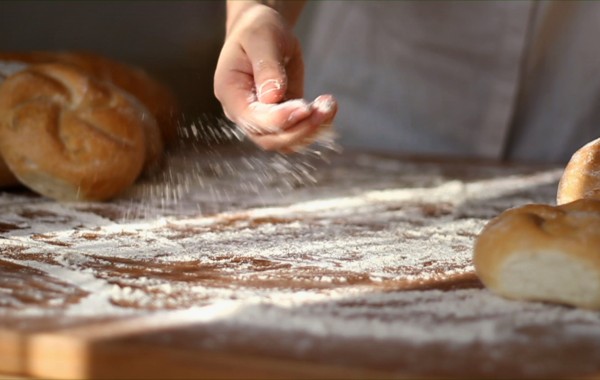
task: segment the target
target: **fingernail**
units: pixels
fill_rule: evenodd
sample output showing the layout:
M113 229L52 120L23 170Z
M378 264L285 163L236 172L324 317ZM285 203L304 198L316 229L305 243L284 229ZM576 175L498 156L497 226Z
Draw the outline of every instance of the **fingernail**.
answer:
M312 107L320 112L325 114L328 113L332 112L334 108L336 103L335 102L330 96L318 96L312 104Z
M271 79L264 82L260 85L258 89L257 94L259 100L262 101L262 97L269 93L280 90L283 88L283 84L279 81L274 79Z

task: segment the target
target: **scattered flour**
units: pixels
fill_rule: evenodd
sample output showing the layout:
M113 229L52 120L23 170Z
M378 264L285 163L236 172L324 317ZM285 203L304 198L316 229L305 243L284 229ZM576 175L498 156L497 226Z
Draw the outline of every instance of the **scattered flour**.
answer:
M212 347L231 347L252 341L256 350L276 349L260 346L256 334L272 336L272 346L289 355L306 358L318 351L325 356L348 352L369 366L408 369L417 373L460 374L459 366L443 360L424 369L419 361L382 353L360 356L362 344L406 350L435 346L452 357L474 358L487 348L489 356L471 371L476 374L497 373L503 365L510 373L534 375L564 373L572 363L542 367L539 362L526 364L510 352L535 343L538 351L552 353L560 344L577 344L588 349L577 363L586 370L600 370L600 325L599 313L543 304L511 301L497 298L476 284L471 259L473 240L488 220L505 209L526 203L552 202L561 170L420 164L363 155L344 159L317 171L317 184L296 187L281 193L265 185L261 194L241 191L215 203L204 187L180 196L177 207L155 208L159 215L142 214L138 218L130 211L148 206L130 198L110 204L59 204L32 196L6 193L0 196L1 221L0 261L39 271L39 278L59 281L51 293L49 288L36 288L44 304L13 299L17 291L0 281L0 318L46 316L76 321L90 317L157 316L167 321L184 321L205 335L197 344ZM81 297L67 300L67 293L81 291ZM223 179L224 188L232 184ZM54 303L65 307L47 307Z

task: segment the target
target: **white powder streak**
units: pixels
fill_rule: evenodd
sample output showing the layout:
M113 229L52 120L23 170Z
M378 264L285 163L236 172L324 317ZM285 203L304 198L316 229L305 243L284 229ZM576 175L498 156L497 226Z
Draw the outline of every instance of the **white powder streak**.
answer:
M422 168L416 165L361 156L351 174L341 167L331 174L329 187L291 190L269 207L242 206L210 215L178 215L148 220L111 221L75 204L65 205L12 195L0 197L4 223L12 223L19 228L4 233L0 245L26 247L19 257L6 260L36 269L91 293L64 312L70 317L150 313L145 308L183 307L182 314L201 324L222 323L291 332L297 331L316 336L407 340L416 344L444 341L454 344L506 341L520 339L515 325L576 322L580 333L600 324L596 314L535 304L526 304L498 299L484 290L442 291L401 291L384 294L377 290L380 284L391 286L408 281L424 281L472 273L471 246L475 236L491 216L508 206L544 199L560 176L557 170L468 181L461 181L445 178L437 167ZM46 254L58 263L54 264L27 258L35 254ZM193 201L209 199L206 192L198 191ZM27 208L39 216L29 217L21 212ZM248 205L256 205L256 198L247 197ZM380 182L370 183L368 178L379 178ZM178 269L179 280L170 275ZM401 179L411 186L397 185ZM257 164L248 160L248 166L254 168Z

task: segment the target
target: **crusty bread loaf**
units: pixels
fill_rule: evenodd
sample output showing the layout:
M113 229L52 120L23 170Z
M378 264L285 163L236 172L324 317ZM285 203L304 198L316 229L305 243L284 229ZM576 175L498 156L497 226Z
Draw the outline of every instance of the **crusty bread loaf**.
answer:
M600 200L584 199L558 206L537 204L527 205L507 210L488 223L477 239L474 249L474 263L476 271L482 282L492 291L508 298L554 302L585 308L600 309Z
M600 199L600 139L596 139L581 147L578 151L574 153L566 167L559 183L557 195L557 204L563 204L571 202L578 199L589 198Z
M94 78L82 70L67 64L52 63L48 64L35 64L7 78L0 87L0 152L9 168L21 183L42 194L55 199L66 200L104 200L115 196L132 184L140 173L145 163L154 160L162 151L162 143L156 121L143 104L129 94L111 83Z
M140 68L113 60L103 56L87 52L50 52L38 51L21 53L15 52L8 52L0 53L0 62L20 62L32 64L47 63L67 63L75 66L89 74L99 79L111 82L123 90L131 94L144 104L156 119L165 144L172 142L176 138L177 128L177 117L180 113L177 99L169 88L153 78Z

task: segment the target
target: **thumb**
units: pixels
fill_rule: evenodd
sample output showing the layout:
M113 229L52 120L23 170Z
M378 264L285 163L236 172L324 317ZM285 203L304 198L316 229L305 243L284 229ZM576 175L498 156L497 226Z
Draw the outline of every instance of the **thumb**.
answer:
M288 81L283 52L279 47L281 44L276 43L275 39L264 39L254 38L245 48L249 59L252 65L256 94L259 102L268 103L278 103L284 100L287 91Z
M255 75L255 80L257 88L256 90L258 101L264 103L278 103L284 100L287 86L287 81L284 73L284 75L274 79L274 75L261 75L257 80ZM264 77L268 79L261 80L260 77Z

